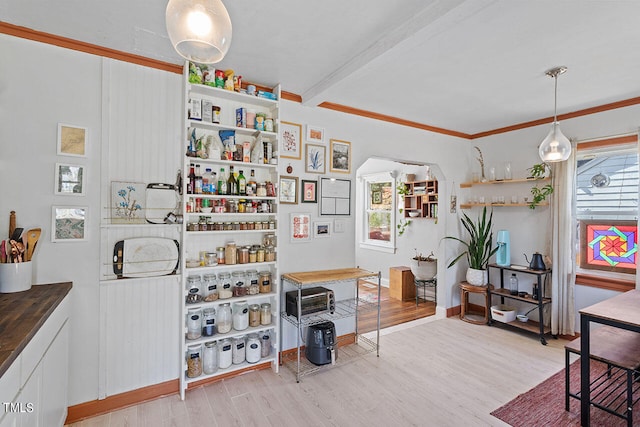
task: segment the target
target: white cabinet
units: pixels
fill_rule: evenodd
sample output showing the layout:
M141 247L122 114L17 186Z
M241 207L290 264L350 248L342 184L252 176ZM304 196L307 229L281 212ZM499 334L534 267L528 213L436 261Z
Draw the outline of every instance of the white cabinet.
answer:
M181 250L181 271L183 295L180 302L180 385L182 399L189 385L243 371L270 365L273 370L278 371L279 335L279 314L280 309L277 243L280 224L277 220L278 202L275 192L275 185L278 181L277 165L263 159L265 153L275 151L278 145L279 101L188 82L188 63L185 68L183 158L184 178L182 204L183 224ZM259 337L269 336L268 346L257 362L237 359L228 367L218 367L214 373L200 373L193 366L202 366L205 344L216 341L219 355L223 340L230 339L232 344L241 337L247 338L251 333L257 333ZM230 303L232 310L236 302L246 302L248 306L269 304L269 321L223 332L219 330L221 305ZM237 173L241 171L249 184L253 170L256 191L243 194L220 194L218 183L222 168L227 180L231 168ZM256 130L236 121L236 111L242 116L247 113L270 118L273 124L273 131ZM215 309L215 332L211 335L188 333L188 323L195 325L202 322L204 310ZM190 174L191 164L205 174L207 168L216 173L215 190L197 185ZM239 152L248 148L250 152L234 156L228 145L223 146L220 131L233 132ZM193 108L214 108L220 113L216 118L219 123L211 122L211 111L194 113ZM187 350L200 347L199 363L188 357ZM195 283L198 289L196 293L189 293L190 283ZM279 86L272 89L276 99L280 98ZM219 252L224 255L224 263L220 262ZM214 287L218 293L217 297L211 296ZM194 120L193 116L201 116L203 120ZM232 241L236 247L235 252L231 248ZM224 298L229 291L232 296ZM199 314L200 319L192 319ZM254 285L259 282L257 291Z

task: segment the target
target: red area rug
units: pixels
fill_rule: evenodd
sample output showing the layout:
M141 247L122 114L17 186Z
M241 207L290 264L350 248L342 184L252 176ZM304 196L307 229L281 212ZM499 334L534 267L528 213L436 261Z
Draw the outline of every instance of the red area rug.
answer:
M563 369L532 389L520 395L490 414L514 427L545 426L580 426L580 400L570 398L570 411L565 411L565 370ZM626 426L627 421L592 406L591 411L591 427L603 427ZM575 393L580 389L580 368L579 359L570 365L570 390ZM594 379L606 371L606 364L591 360L591 375ZM633 406L633 426L640 426L640 401Z

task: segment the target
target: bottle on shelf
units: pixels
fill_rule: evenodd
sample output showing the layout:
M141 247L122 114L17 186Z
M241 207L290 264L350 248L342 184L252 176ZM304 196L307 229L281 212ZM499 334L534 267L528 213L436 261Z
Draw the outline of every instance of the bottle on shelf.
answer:
M200 169L200 165L196 163L195 170L195 194L202 194L203 186L203 180Z
M217 187L216 182L217 184L217 177L216 172L211 172L210 180L209 184L210 188L210 194L217 194Z
M202 176L202 193L205 194L211 194L211 169L206 167L205 172Z
M250 177L250 178L247 184L246 194L249 196L254 196L256 195L257 187L257 183L255 179L255 170L251 168Z
M238 183L236 179L234 174L234 170L233 166L230 166L230 170L229 177L227 181L227 194L230 195L238 195Z
M218 194L221 195L227 195L227 183L224 168L220 168L220 173L218 177Z
M246 179L244 175L243 174L243 170L239 170L239 172L237 180L238 190L238 194L242 196L246 196L247 194L246 187L247 187L246 183Z
M518 295L518 280L515 273L512 273L511 277L509 279L509 284L510 294L513 295Z
M195 183L196 179L195 170L195 164L191 163L190 166L188 178L188 184L187 193L190 194L195 194Z

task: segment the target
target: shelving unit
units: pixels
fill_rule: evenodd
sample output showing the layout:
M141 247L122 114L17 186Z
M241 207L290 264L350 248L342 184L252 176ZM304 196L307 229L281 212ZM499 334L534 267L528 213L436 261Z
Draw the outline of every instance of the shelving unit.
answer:
M473 182L464 182L460 184L460 188L470 188L476 186L498 186L516 184L531 183L551 181L547 176L546 178L520 178L508 180L496 180ZM529 207L529 204L520 202L516 203L509 203L508 201L503 203L462 203L459 205L461 209L470 209L476 207ZM536 205L538 206L549 206L548 202L543 202Z
M425 180L423 181L417 181L405 182L404 184L408 191L408 195L404 195L404 214L405 218L410 217L409 212L419 212L418 216L413 218L437 218L438 194L438 180Z
M235 132L235 143L250 142L253 150L263 149L260 141L270 141L275 152L278 146L279 101L254 96L199 84L190 84L187 80L189 73L187 62L184 71L185 80L184 97L183 169L184 174L182 211L183 216L181 254L182 260L182 288L180 304L180 393L183 400L187 389L218 377L269 366L275 371L279 370L278 360L280 336L280 288L279 284L277 244L273 261L209 265L201 265L200 254L205 251L210 253L232 241L237 247L262 245L265 234L274 234L277 243L280 226L277 221L278 197L207 194L190 194L187 176L191 163L200 165L203 172L205 168L211 168L213 172L219 172L223 167L227 176L232 165L236 172L243 170L248 184L251 170L255 170L255 181L278 183L277 165L254 162L187 156L189 139L194 128L197 138L211 136L216 139L220 130L231 130ZM202 374L192 378L187 377L187 347L214 341L243 336L257 332L268 332L272 338L269 355L252 364L246 362L235 364L211 374ZM217 317L220 304L237 302L245 301L249 304L271 303L271 324L252 327L239 331L233 329L227 333L217 333L218 322L216 317L216 333L212 336L205 336L192 340L187 338L186 314L189 309L215 308ZM271 292L220 299L208 302L187 303L187 293L188 276L200 276L241 271L245 272L251 270L271 273ZM274 133L236 126L236 111L239 107L270 115L274 122ZM220 124L189 119L190 100L195 98L208 101L220 108ZM241 212L199 212L197 199L210 201L221 208L228 209L230 201L234 202L245 201L268 206L267 211ZM239 229L233 223L260 223L265 225L259 229ZM193 231L194 223L207 223L206 230ZM280 100L280 86L275 86L273 92ZM230 225L232 229L220 229L216 227L221 224ZM192 268L194 262L199 265Z
M512 266L508 267L490 263L488 273L492 268L500 270L500 287L494 284L494 288L488 287L489 301L492 301L492 297L499 297L501 302L504 303L505 298L530 304L536 305L539 317L539 322L523 322L516 320L506 323L494 321L490 316L489 320L489 325L503 324L518 329L538 334L542 344L547 345L545 335L551 333L550 326L545 326L544 307L552 302L552 299L545 297L547 279L550 280L551 274L551 270L533 270L526 268L525 269ZM505 284L504 271L507 271L532 275L536 277L538 289L538 299L535 299L531 296L522 297L518 295L511 295L510 290L505 288Z
M350 269L328 270L282 274L281 278L282 298L285 294L285 287L298 290L298 301L300 301L302 289L307 286L334 285L345 283L355 287L354 291L355 297L337 301L334 313L325 312L299 317L289 316L284 310L280 313L283 319L297 328L295 357L282 356L282 362L296 374L296 381L299 382L301 377L314 373L333 365L314 365L301 356L301 342L302 328L324 322L346 318L353 317L355 322L355 338L349 335L338 338L339 356L336 361L336 365L343 365L373 351L379 356L380 318L380 286L381 274L357 268ZM374 341L358 333L357 320L358 314L377 309L377 319L376 340ZM375 304L359 299L358 282L362 279L377 278L378 298Z

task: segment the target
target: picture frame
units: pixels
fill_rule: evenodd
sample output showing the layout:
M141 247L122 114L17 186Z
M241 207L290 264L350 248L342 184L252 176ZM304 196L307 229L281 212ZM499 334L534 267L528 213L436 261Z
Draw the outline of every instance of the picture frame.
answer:
M320 215L350 216L351 192L351 180L346 179L326 178L321 178L320 193Z
M327 238L331 237L331 222L327 221L318 221L313 223L314 238Z
M347 173L351 172L351 142L334 139L330 139L330 144L330 172Z
M88 207L70 206L52 206L51 241L55 243L62 242L79 242L87 240L87 231Z
M298 177L290 176L280 176L279 185L279 202L283 204L297 204L298 202L297 194L298 190Z
M302 155L302 125L290 122L282 121L280 124L280 143L279 156L283 158L301 159Z
M313 180L301 180L301 203L317 203L317 181Z
M290 213L290 239L292 243L307 242L311 242L311 227L310 214L306 213Z
M142 224L146 223L145 211L146 193L146 184L137 182L115 181L111 181L111 201L110 218L112 224Z
M85 196L85 185L86 179L85 166L81 165L60 163L55 163L54 195Z
M88 128L80 126L62 123L58 123L57 136L57 154L63 156L86 157L87 155Z
M306 124L306 140L310 142L317 143L324 143L324 128L317 126Z
M637 221L633 220L579 220L580 243L579 266L584 269L605 271L621 273L633 273L637 265L637 255L638 234ZM626 248L624 252L619 248Z
M326 147L321 145L311 144L305 144L305 172L309 173L326 174Z

